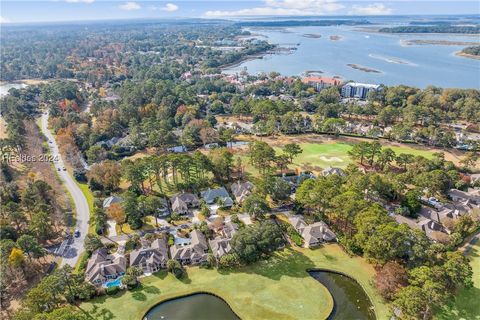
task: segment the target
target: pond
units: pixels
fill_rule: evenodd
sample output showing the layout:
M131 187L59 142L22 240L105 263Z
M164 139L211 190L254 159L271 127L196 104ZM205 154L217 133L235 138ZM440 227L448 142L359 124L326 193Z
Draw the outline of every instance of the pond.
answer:
M1 97L8 94L8 91L13 88L18 89L24 88L28 85L21 83L3 83L1 84L0 85L0 97Z
M154 307L148 312L144 318L144 320L159 320L163 319L188 320L192 319L201 320L239 320L240 318L233 312L225 301L213 295L204 293L195 294L178 298L163 302Z
M376 319L372 303L363 289L354 279L338 273L326 271L310 271L309 274L324 285L328 289L332 296L334 301L334 310L327 320L374 320Z

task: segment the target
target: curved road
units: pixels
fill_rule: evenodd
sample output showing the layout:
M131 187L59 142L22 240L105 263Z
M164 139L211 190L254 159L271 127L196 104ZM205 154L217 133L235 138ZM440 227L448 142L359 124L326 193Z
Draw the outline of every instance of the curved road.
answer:
M74 180L74 178L66 171L62 171L65 166L54 137L48 128L48 113L43 113L41 120L41 130L48 140L48 145L52 155L55 160L54 165L57 172L68 191L73 199L76 212L76 230L80 230L80 237L73 237L73 242L70 241L63 254L63 258L60 266L67 264L74 267L79 257L84 250L84 240L88 232L89 222L89 207L86 199L81 190Z

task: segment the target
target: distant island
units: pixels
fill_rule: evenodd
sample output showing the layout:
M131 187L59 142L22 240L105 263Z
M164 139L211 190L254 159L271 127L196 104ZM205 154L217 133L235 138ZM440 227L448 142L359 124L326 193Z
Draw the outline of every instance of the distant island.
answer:
M341 40L342 38L341 36L337 35L333 35L329 37L331 39L329 40L336 41Z
M464 48L462 51L456 53L456 55L468 58L475 59L479 59L480 61L480 45L476 46L472 46Z
M405 45L450 45L455 46L464 45L468 46L469 45L480 45L480 43L476 42L455 41L447 40L430 40L416 39L414 40L402 40L402 44Z
M408 26L388 27L379 29L378 31L384 33L446 33L469 34L480 34L480 26L476 25L477 26L462 26L440 25L433 26Z
M312 38L316 39L317 38L321 38L321 34L314 34L308 33L310 34L304 34L301 36L308 38Z
M244 21L236 23L237 26L244 27L284 27L307 26L324 26L347 25L352 25L350 26L359 25L367 25L372 24L367 20L362 19L360 20L295 20L273 21Z
M364 66L359 65L355 64L348 64L346 65L354 69L369 73L382 73L381 71Z

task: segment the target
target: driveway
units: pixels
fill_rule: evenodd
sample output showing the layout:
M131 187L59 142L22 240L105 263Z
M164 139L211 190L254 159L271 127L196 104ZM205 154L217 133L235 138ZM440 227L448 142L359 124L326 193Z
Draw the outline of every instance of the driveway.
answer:
M116 226L116 222L114 220L110 219L107 220L108 232L108 236L111 237L117 236Z
M67 264L74 267L79 257L84 251L84 239L88 232L89 222L89 209L88 202L77 184L67 171L64 171L65 165L59 151L58 146L52 134L48 129L48 114L42 114L41 123L41 130L48 140L48 145L52 156L54 160L54 166L63 184L72 197L75 206L76 216L76 227L75 229L80 231L80 237L73 237L73 240L65 250L60 267Z

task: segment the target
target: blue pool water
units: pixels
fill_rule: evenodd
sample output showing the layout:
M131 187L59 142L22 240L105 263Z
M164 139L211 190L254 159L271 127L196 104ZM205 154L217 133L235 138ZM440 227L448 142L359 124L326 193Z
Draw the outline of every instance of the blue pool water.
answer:
M112 287L121 286L121 281L122 277L120 277L114 280L110 281L109 281L104 284L105 287L108 288Z

